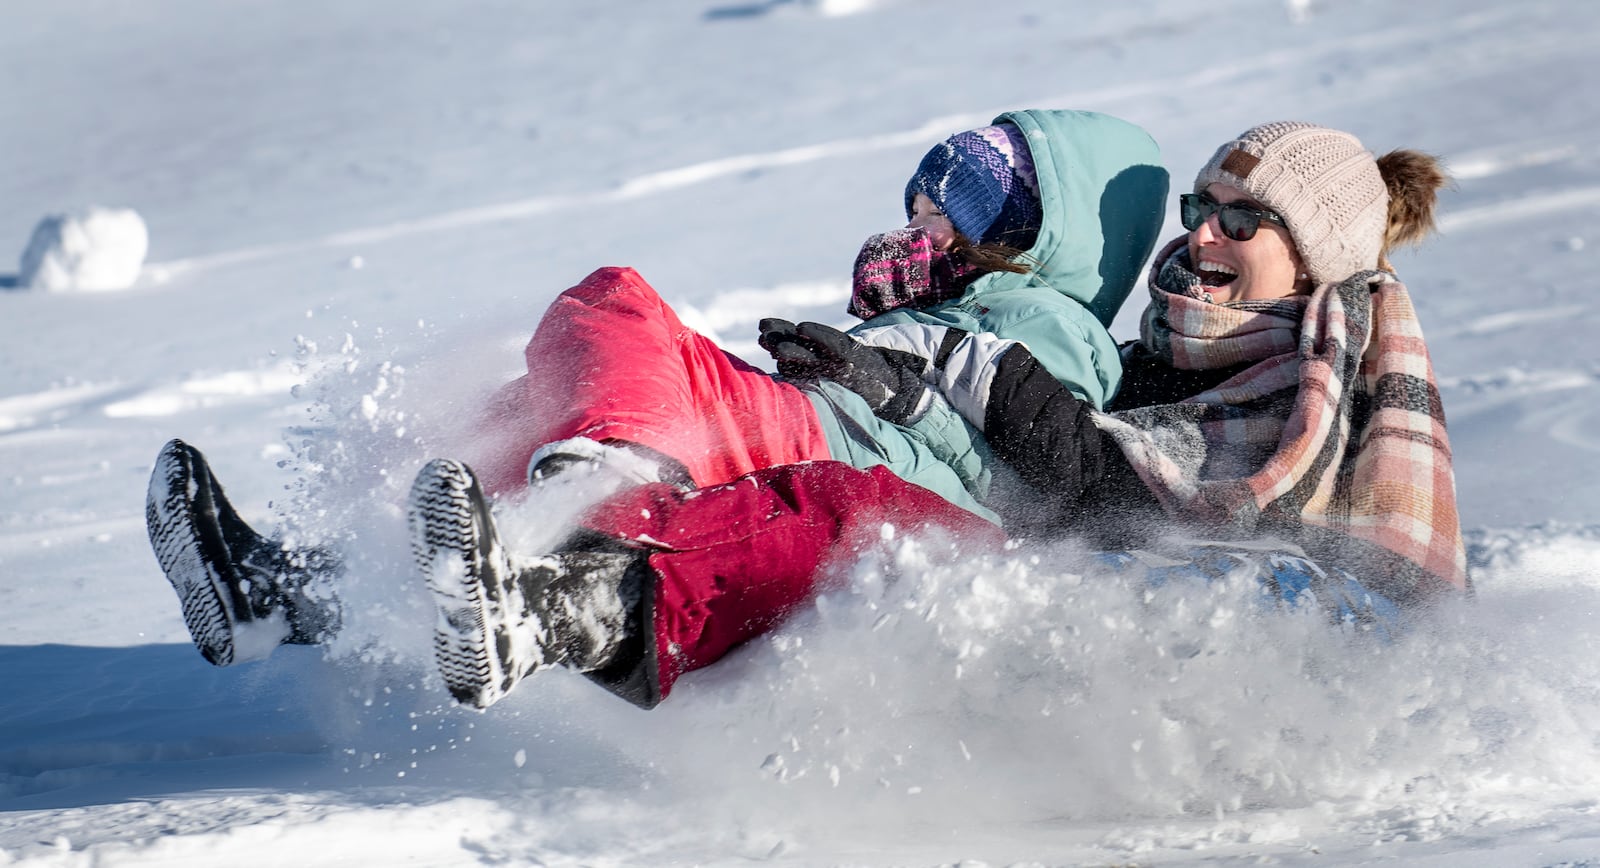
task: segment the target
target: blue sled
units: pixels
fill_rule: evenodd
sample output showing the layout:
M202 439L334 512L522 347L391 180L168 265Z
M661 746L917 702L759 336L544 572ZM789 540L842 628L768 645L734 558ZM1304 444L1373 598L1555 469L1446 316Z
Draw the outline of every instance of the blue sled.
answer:
M1096 552L1092 559L1096 567L1118 576L1141 578L1155 588L1173 582L1205 584L1233 576L1254 576L1260 585L1264 605L1281 605L1293 609L1311 605L1322 609L1332 622L1372 633L1382 640L1396 640L1405 630L1405 617L1400 607L1386 597L1365 587L1356 577L1343 568L1322 566L1297 550L1290 548L1256 547L1230 542L1194 542L1165 547L1161 553L1140 550Z

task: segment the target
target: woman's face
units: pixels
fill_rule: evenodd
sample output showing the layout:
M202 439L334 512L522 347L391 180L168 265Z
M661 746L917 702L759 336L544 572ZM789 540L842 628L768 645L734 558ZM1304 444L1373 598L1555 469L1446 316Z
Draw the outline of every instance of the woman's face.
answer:
M916 193L912 203L912 216L907 225L908 228L922 228L928 233L935 248L942 251L950 250L956 239L957 233L952 223L926 194Z
M1280 298L1310 292L1312 285L1308 277L1302 277L1304 265L1286 228L1263 220L1253 237L1245 241L1237 241L1224 236L1218 224L1218 216L1213 214L1189 234L1188 245L1191 261L1215 302L1224 303L1238 301ZM1219 204L1239 202L1258 208L1265 208L1237 188L1213 182L1205 191Z

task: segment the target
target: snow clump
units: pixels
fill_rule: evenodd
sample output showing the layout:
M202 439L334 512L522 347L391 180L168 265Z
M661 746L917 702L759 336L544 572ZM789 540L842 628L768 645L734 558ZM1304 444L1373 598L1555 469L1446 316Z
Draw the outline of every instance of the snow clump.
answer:
M148 250L148 233L143 219L132 209L91 207L75 213L46 216L38 223L20 261L19 285L48 291L81 290L109 291L127 289L137 281Z

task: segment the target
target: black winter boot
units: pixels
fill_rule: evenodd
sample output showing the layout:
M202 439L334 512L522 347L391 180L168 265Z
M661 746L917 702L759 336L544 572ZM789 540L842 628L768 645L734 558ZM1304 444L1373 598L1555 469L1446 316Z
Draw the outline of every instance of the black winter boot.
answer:
M563 551L528 559L514 558L501 544L488 503L469 468L461 462L439 458L424 466L413 484L408 509L414 556L439 608L435 639L436 660L447 687L457 701L483 710L499 700L523 678L539 670L559 665L590 673L614 662L632 634L646 569L644 552L630 549L607 551Z
M335 600L314 598L307 590L313 579L337 572L341 564L329 553L318 549L291 551L251 530L229 503L200 451L176 438L165 445L158 456L149 485L146 508L147 531L158 562L179 597L185 621L195 645L206 659L219 667L266 657L279 644L315 644L338 629L340 614Z

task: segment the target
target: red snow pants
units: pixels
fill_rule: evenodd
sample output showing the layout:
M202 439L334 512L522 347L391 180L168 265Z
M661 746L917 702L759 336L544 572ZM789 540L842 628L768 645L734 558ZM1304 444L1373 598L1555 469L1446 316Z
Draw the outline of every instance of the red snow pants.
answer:
M758 468L831 457L813 405L800 390L738 359L688 327L637 272L626 268L601 268L558 297L545 314L525 351L527 373L502 388L492 403L488 425L502 440L480 463L480 478L490 492L514 491L524 487L527 463L537 447L576 435L598 440L617 439L648 447L682 462L697 486L721 484Z
M1005 538L999 528L928 490L902 480L882 465L864 471L840 462L824 461L763 469L726 484L685 493L664 483L623 490L588 513L581 523L606 536L647 546L655 583L646 600L645 623L654 629L654 644L645 648L646 678L653 682L648 707L666 697L680 674L714 663L736 645L770 630L826 586L829 565L844 562L878 539L886 522L903 534L937 527L974 546L997 547Z

